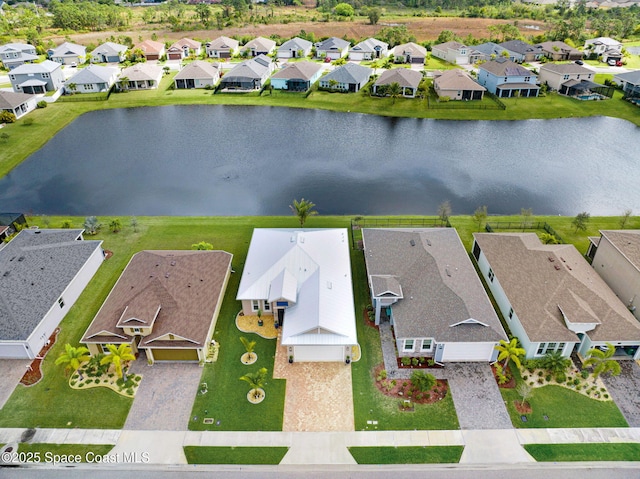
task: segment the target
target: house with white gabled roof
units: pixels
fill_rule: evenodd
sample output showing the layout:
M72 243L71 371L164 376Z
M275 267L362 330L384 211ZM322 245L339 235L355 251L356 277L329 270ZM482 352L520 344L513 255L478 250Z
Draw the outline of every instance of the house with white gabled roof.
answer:
M64 83L64 74L60 64L49 60L46 60L40 63L26 63L17 67L9 72L9 79L16 93L37 94L43 94L49 91L55 91L62 87Z
M86 58L86 47L76 44L68 42L65 42L54 49L49 50L48 53L50 60L65 65L78 65L85 62Z
M310 41L296 37L283 43L277 50L277 58L304 58L310 55L313 45Z
M357 339L350 262L348 233L346 229L254 229L236 300L241 300L244 315L256 315L259 310L264 315L274 315L276 325L282 328L281 345L286 346L288 356L293 356L294 361L323 362L346 361L352 354L352 347L357 346Z
M90 93L107 92L115 83L119 73L118 68L112 67L108 67L93 64L78 71L75 75L68 79L66 83L65 89L69 88L72 92L83 93ZM76 89L71 89L72 85Z
M32 63L38 59L35 47L29 44L19 43L11 43L0 46L0 60L7 69L11 70L25 63Z
M118 44L111 42L105 42L91 52L91 61L95 63L118 63L124 61L126 57L126 53L129 48L125 45Z
M352 61L372 60L378 58L386 58L390 53L388 48L388 44L377 39L373 38L369 38L357 44L349 50L349 59Z

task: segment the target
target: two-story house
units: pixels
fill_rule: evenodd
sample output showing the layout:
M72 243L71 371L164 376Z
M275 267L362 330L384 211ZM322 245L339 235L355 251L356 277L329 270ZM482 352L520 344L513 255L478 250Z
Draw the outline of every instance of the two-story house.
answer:
M479 52L459 42L451 41L433 46L431 52L432 56L453 64L473 64L484 56Z
M39 94L43 94L49 91L55 91L61 88L64 83L64 75L60 64L46 59L44 62L31 64L27 63L17 67L8 74L14 91L18 93Z
M6 69L12 70L25 63L32 63L38 59L35 47L29 44L19 43L11 43L0 46L0 60Z
M529 70L514 62L503 57L484 63L479 67L478 74L478 83L483 86L490 92L499 97L509 98L518 95L522 97L537 97L539 92L539 87L537 84L537 76Z

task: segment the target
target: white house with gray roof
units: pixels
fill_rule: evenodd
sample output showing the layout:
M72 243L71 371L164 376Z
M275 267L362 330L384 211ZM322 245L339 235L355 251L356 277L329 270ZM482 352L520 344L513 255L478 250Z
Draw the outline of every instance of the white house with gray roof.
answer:
M637 70L624 73L619 73L614 76L613 81L617 84L624 90L625 96L633 98L640 98L640 70Z
M275 49L276 45L275 41L268 38L262 37L257 37L246 44L241 50L241 52L246 54L251 57L255 57L261 55L268 55L272 53Z
M11 43L0 46L0 60L7 69L11 70L25 63L31 63L37 60L38 58L35 47L29 44L19 43Z
M332 60L336 60L343 57L346 57L349 51L350 42L336 37L332 37L316 44L316 56L319 58L329 58Z
M277 58L304 58L309 56L313 46L312 42L296 37L283 43L277 50Z
M0 111L6 111L14 114L17 119L23 116L33 110L37 108L37 98L35 95L5 91L0 91Z
M64 74L60 64L46 59L43 63L26 63L17 67L9 73L9 79L15 92L17 93L38 94L43 94L49 91L55 91L63 87L64 81Z
M213 64L205 61L197 60L185 66L174 78L174 83L176 88L181 89L202 88L211 87L217 84L220 79L220 73L218 64Z
M368 282L375 311L375 324L388 319L393 326L399 356L419 356L432 357L438 362L494 361L498 353L494 347L507 337L464 247L455 229L451 228L422 228L418 229L362 229L362 235Z
M320 79L319 84L320 88L338 90L348 92L356 92L366 85L373 72L371 68L366 67L353 63L348 63L335 69Z
M103 259L102 241L85 241L82 236L83 230L63 229L24 229L0 251L0 358L23 359L32 359L36 357L51 335L83 291L102 263Z
M349 60L356 61L373 60L377 58L386 58L390 53L388 48L388 44L377 39L373 38L369 38L357 44L349 50Z
M357 344L357 338L350 261L348 233L346 229L254 229L236 299L241 301L244 315L256 315L259 310L264 315L274 316L277 325L282 327L281 344L287 347L287 355L297 362L335 362L350 359Z
M48 50L48 56L50 60L65 65L71 65L75 64L78 65L85 62L87 56L86 51L86 47L76 44L68 42L65 42L54 49Z
M591 348L605 349L608 342L616 347L614 359L640 359L640 323L574 246L565 244L543 245L535 233L474 233L473 256L512 334L518 338L526 353L526 358L539 358L549 353L559 353L568 358L574 351L585 357Z
M108 67L92 64L85 68L79 70L77 73L67 80L65 89L75 93L93 93L108 92L115 83L119 73L119 68ZM76 88L71 88L73 86Z
M105 42L92 51L90 55L92 63L119 63L124 61L126 57L126 53L129 48L125 45L117 44L113 42Z

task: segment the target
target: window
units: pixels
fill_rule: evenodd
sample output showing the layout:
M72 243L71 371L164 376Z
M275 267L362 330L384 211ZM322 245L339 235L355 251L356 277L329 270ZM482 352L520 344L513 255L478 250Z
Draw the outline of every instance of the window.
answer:
M473 256L478 260L480 256L481 250L479 246L476 242L474 242L473 249Z
M529 81L530 83L530 77L526 77L525 76L524 81L528 83Z
M495 276L494 273L490 267L488 274L488 277L491 283L492 282L493 282Z
M16 78L14 74L10 74L12 75L9 75L11 81L12 79L14 82Z
M420 351L431 351L432 349L433 344L433 340L431 339L423 339L421 343L421 346Z
M140 333L141 331L141 329L139 328L132 328L133 332L136 333Z
M49 73L42 73L42 77L43 79L47 79L50 78L50 77Z
M564 75L563 79L566 80L570 79L569 78L569 75L567 74L568 75Z
M551 354L557 352L562 353L566 343L562 342L551 342L547 343L540 343L537 350L537 355L542 355Z
M512 319L514 313L513 308L510 308L508 315L509 319Z
M105 344L102 344L100 345L103 353L107 354L111 354L110 350L109 350Z
M252 300L252 310L254 311L258 311L260 309L259 302L258 300Z
M264 302L264 311L271 311L271 307L270 303L266 300Z
M168 335L169 339L170 340L174 340L175 338L174 334L169 333L171 334Z
M414 339L406 339L405 341L404 339L403 351L413 351L414 349Z
M62 308L63 308L65 304L63 299L61 296L58 300L59 307Z

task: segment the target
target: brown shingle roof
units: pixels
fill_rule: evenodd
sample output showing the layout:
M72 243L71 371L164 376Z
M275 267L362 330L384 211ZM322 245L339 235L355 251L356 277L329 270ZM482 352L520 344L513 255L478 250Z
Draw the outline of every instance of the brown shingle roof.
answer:
M206 343L209 329L219 302L223 298L227 275L231 266L232 254L222 251L143 251L134 255L84 335L82 342L88 343L117 342L117 337L124 335L122 326L136 327L145 325L152 321L158 306L160 306L151 334L142 338L140 348L159 346L157 339L170 334L183 338L190 347L201 347ZM162 341L162 347L179 347L184 341ZM124 322L133 315L144 321Z
M375 85L389 85L393 83L397 83L402 87L418 88L419 85L423 78L420 72L403 68L394 68L396 69L387 70L383 72L375 83Z
M572 322L581 323L587 322L600 323L594 330L588 332L589 337L595 341L640 340L640 324L573 245L543 245L535 233L474 233L474 237L484 254L531 341L535 342L558 341L578 341L577 335L568 329L563 319L563 312Z
M475 82L465 71L457 69L448 70L435 77L434 82L434 88L442 90L463 90L486 91L484 87Z
M295 63L288 63L279 71L272 76L272 78L293 79L298 79L309 80L323 67L320 64L312 62L297 62Z

